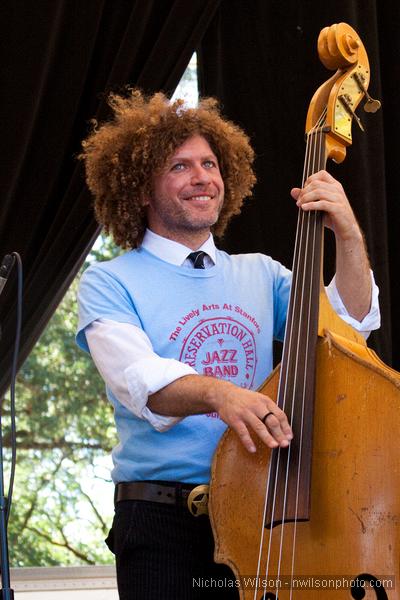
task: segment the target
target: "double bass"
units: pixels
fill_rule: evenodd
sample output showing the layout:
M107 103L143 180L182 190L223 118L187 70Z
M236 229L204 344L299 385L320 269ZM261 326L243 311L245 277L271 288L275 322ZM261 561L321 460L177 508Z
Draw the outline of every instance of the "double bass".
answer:
M400 412L400 374L387 366L367 346L364 338L335 314L325 294L322 277L323 217L319 211L299 212L294 256L293 275L282 361L259 390L273 399L286 412L295 436L288 448L269 449L255 437L256 454L247 453L234 431L228 429L220 441L213 460L209 508L215 543L215 561L227 564L234 572L242 600L316 600L321 598L338 599L394 600L400 598ZM356 31L345 23L323 29L318 40L319 57L325 66L337 72L318 89L311 101L306 122L307 144L303 182L312 174L324 168L328 158L341 163L351 142L352 121L357 118L355 110L364 97L366 111L374 112L380 104L367 93L370 71L366 51Z

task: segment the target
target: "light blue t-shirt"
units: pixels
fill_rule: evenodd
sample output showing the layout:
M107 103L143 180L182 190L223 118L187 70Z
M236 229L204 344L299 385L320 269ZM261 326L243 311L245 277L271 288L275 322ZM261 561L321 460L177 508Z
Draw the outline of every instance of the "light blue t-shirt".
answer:
M84 329L94 320L102 318L133 324L143 329L148 336L156 353L161 357L174 358L190 365L200 374L226 379L239 386L252 389L258 388L272 369L272 339L283 339L291 278L290 272L277 262L262 254L229 255L217 249L216 265L204 270L172 265L153 255L142 247L106 262L95 264L87 269L82 278L79 291L79 321L77 339L79 346L88 351ZM116 424L120 442L113 450L114 469L112 474L114 482L142 480L166 480L193 483L205 483L209 481L212 456L226 426L216 413L186 417L167 431L158 432L148 422L137 417L121 404L108 388L107 394L114 407Z

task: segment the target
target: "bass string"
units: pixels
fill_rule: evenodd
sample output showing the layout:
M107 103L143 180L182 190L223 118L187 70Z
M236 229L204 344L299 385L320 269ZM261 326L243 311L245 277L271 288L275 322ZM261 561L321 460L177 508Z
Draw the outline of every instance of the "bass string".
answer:
M295 565L298 520L297 517L299 493L300 487L301 461L303 430L305 401L306 395L306 383L307 371L305 371L305 376L303 382L301 421L301 438L299 446L300 455L298 465L296 487L296 505L292 541L291 573L290 574L290 600L292 600L294 592L293 582ZM324 136L322 126L316 136L317 155L311 173L321 170L325 165ZM316 244L322 241L316 239L317 229L317 211L310 211L310 218L313 222L312 226L313 230L313 242L312 257L315 257L315 252ZM312 305L310 300L308 307L308 322L307 333L310 329L309 326L312 318L311 311ZM307 364L308 360L309 341L307 338L305 364ZM309 297L311 298L311 288L314 277L312 273L310 279ZM314 259L312 262L312 271L316 268L320 269L320 264L315 264Z
M259 553L256 582L260 582L259 578L264 542L264 536L266 516L269 496L269 489L271 485L271 467L272 461L270 461L270 466L267 481L267 488L264 503L264 511L261 529ZM277 456L276 470L274 474L274 488L272 498L271 516L272 522L275 516L275 510L277 498L277 488L281 454L278 449ZM301 244L302 227L299 221L296 232L295 255L293 270L296 278L299 271L296 264L298 260L299 253L298 249ZM282 366L282 370L279 385L278 398L281 398L281 387L283 382L284 392L284 402L281 408L285 409L285 400L287 396L287 392L286 388L288 380L288 375L284 368L289 364L284 360ZM293 321L289 312L286 328L285 336L286 344L290 347L292 343L293 335ZM269 533L265 578L268 579L270 558L272 546L273 528L271 527ZM306 157L309 157L310 151L309 137L307 140ZM296 279L293 281L294 295L296 295L297 283ZM256 598L258 587L256 587L254 598ZM290 456L291 449L289 446L288 452ZM307 158L305 164L305 168L309 159ZM267 590L264 590L264 599Z
M311 298L311 292L314 276L315 261L311 261L311 270L306 258L315 256L316 238L316 211L306 212L302 211L301 222L302 233L301 238L303 242L301 246L304 256L302 277L299 277L300 286L296 293L300 295L299 311L297 335L294 336L296 341L291 406L291 423L295 422L294 418L296 399L295 392L297 388L301 389L301 405L299 433L299 453L297 467L295 513L295 527L297 527L297 520L302 452L304 428L304 414L307 380L307 373L308 355L310 342L309 337L312 305ZM278 586L281 575L281 571L285 530L285 515L288 493L289 472L291 460L291 453L289 452L287 461L283 502L282 509L282 523L280 531L280 537L277 572L276 577ZM318 170L318 139L321 135L317 132L311 136L311 151L308 162L307 177ZM302 349L300 336L301 326L304 318L306 327L305 353L301 356ZM292 543L292 567L294 568L293 552L295 552L295 538ZM308 269L309 278L308 285L306 274Z
M299 280L300 271L298 267L300 259L300 251L304 246L304 238L308 239L310 235L304 231L309 232L310 225L313 229L313 250L315 245L315 230L316 224L315 211L305 212L300 209L298 217L293 268L296 278L294 285L293 299L291 299L291 306L295 305L296 296L299 292ZM322 127L326 113L321 116L311 133L307 135L306 156L303 172L302 185L310 174L316 171L316 165L321 165L321 154L322 136L314 132ZM264 534L269 494L269 489L271 485L271 463L270 461L264 505L263 516L260 538L259 553L257 569L257 583L254 596L256 598L258 587L264 543ZM289 445L285 482L285 489L283 501L282 522L279 549L279 557L277 579L279 580L281 564L285 525L284 515L286 507L291 448ZM291 347L295 338L294 331L302 317L303 311L301 310L299 319L295 322L294 315L288 316L285 335L285 341L287 345L289 358L292 353ZM271 514L271 524L274 520L277 497L277 488L281 448L275 450L277 457ZM284 361L285 370L281 374L279 385L280 389L284 380L283 401L282 410L286 407L289 361ZM270 527L265 575L266 580L268 578L274 528ZM295 380L297 376L299 357L298 334L295 367ZM297 478L296 503L296 512L300 477L300 464L299 462ZM292 398L291 425L293 425L294 405L294 398ZM292 572L294 568L295 544L294 542L292 556ZM304 387L303 392L302 421L304 412ZM301 292L301 304L304 299L304 288ZM319 147L314 141L319 137ZM310 317L310 306L308 312L308 320ZM278 398L282 397L279 389ZM265 588L263 598L267 595ZM295 518L295 528L298 522ZM303 428L301 424L301 437ZM303 271L306 267L304 262Z
M301 239L303 232L302 214L303 210L298 212L298 222L296 234L293 270L295 279L292 283L292 296L290 304L291 308L295 300L298 287L298 283L297 279L299 275L298 263L299 259L299 247L301 247ZM264 502L264 507L263 520L261 526L259 553L256 581L258 585L261 566L262 554L263 556L265 522L268 508L269 490L271 486L271 469L272 461L271 459L267 481L267 487ZM283 385L283 405L279 406L284 410L287 396L288 370L288 361L284 351L284 358L281 368L281 374L279 383L278 398L278 402L281 397L282 383ZM274 475L271 514L271 524L273 523L277 498L278 475L279 471L281 455L280 448L275 453L277 453L276 469ZM285 336L285 342L286 348L289 348L288 355L294 338L293 329L293 314L289 311L286 327ZM268 579L273 536L273 528L271 525L269 533L268 546L265 574L265 579ZM303 174L302 184L304 184L306 170L310 155L311 148L310 141L311 137L307 136L306 157ZM288 447L288 465L292 447ZM256 598L258 587L256 584L254 599ZM267 592L264 590L263 598L265 598ZM293 413L291 419L291 425L293 420Z
M261 524L259 549L256 578L256 582L253 599L256 600L260 580L261 566L264 547L265 533L265 524L268 509L269 491L272 484L273 488L271 514L271 525L269 533L268 546L265 573L265 579L268 580L271 553L272 547L273 529L272 525L275 515L275 510L277 498L277 494L278 476L281 456L280 447L276 450L272 450L277 454L277 460L274 475L272 472L272 457L269 463L269 468L265 495L264 499L263 516ZM284 351L291 347L293 338L293 316L291 310L289 310L286 324L285 337L285 344L278 391L278 403L282 396L281 392L283 388L283 404L279 408L285 409L287 394L288 372L288 362L285 358L285 354L291 354ZM303 231L303 227L301 211L298 212L298 222L296 230L296 235L293 266L294 278L292 285L290 307L292 307L297 291L297 279L299 272L298 266L299 254L299 248L301 245L301 238ZM306 157L304 168L302 181L304 185L306 171L310 153L310 136L307 136ZM289 445L288 452L288 464L290 455L291 448ZM263 598L265 599L267 591L264 588ZM291 418L291 425L293 421L293 412Z

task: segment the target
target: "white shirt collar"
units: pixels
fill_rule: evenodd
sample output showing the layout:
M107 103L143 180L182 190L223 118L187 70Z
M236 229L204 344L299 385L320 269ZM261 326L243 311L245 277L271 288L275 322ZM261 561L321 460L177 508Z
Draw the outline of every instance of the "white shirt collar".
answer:
M188 256L193 250L179 243L161 236L148 229L146 229L144 237L141 246L154 255L163 260L174 265L179 266L183 265ZM204 251L211 259L214 265L216 262L216 249L211 232L208 238L198 249Z

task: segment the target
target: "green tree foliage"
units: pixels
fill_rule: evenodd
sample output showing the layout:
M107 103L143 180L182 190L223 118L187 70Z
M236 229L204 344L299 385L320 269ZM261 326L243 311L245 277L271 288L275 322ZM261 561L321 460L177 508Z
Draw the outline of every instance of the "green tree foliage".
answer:
M76 293L79 281L77 277L18 375L16 408L17 412L17 470L9 528L10 561L12 566L39 566L105 563L113 560L104 543L111 521L113 488L109 476L109 462L106 458L116 441L112 409L105 396L104 385L90 358L75 345L75 333L77 322ZM98 250L93 250L84 267L94 260L109 258L118 253L109 240L103 239ZM7 470L8 474L10 452L9 406L5 400L3 428Z

